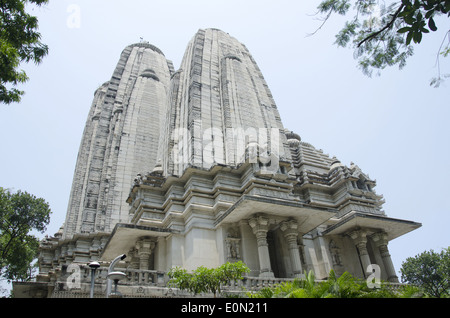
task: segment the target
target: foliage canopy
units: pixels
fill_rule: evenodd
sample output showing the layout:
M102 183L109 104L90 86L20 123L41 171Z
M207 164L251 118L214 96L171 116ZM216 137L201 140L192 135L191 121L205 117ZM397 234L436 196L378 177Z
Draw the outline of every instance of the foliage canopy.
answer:
M42 199L21 191L14 193L0 187L0 276L10 281L15 280L27 281L30 277L29 272L32 261L37 257L39 243L39 239L30 233L33 231L44 233L49 222L51 211L48 204Z
M450 247L445 249L444 249L439 253L432 251L434 250L427 251L413 257L407 258L405 262L402 263L401 276L402 281L419 287L423 289L425 293L433 297L450 297Z
M450 0L405 0L388 2L376 0L323 0L318 7L318 13L325 15L324 24L332 14L346 15L352 11L354 15L337 34L335 44L342 47L352 46L355 50L355 57L358 61L359 66L365 75L371 76L374 70L380 71L388 66L398 65L401 70L406 64L407 58L413 55L414 51L412 44L420 44L424 34L439 30L435 19L441 15L450 16ZM446 56L450 53L450 37L446 47L444 47L446 36L450 35L450 29L445 34L442 44L438 51L438 77L432 80L431 85L438 86L446 75L441 75L439 67L439 55Z
M48 3L48 0L0 0L0 102L7 104L14 102L20 102L21 97L24 93L15 87L20 83L24 83L29 79L24 71L18 69L21 63L32 61L38 65L48 53L48 46L40 42L41 34L36 31L38 28L38 18L25 12L25 6L30 3L39 6Z
M215 298L217 293L221 294L221 286L232 280L239 280L243 279L242 275L251 271L243 262L239 261L240 262L232 263L228 262L217 268L208 268L201 266L191 273L184 269L177 267L171 269L168 274L170 278L168 285L174 287L180 288L182 290L186 290L194 294L205 293L212 292Z
M332 269L328 279L324 281L316 281L313 271L305 272L304 279L295 279L294 281L284 282L273 287L267 287L255 293L246 293L249 298L389 298L396 297L395 292L386 284L381 284L379 288L369 288L366 281L354 277L347 272L338 277Z

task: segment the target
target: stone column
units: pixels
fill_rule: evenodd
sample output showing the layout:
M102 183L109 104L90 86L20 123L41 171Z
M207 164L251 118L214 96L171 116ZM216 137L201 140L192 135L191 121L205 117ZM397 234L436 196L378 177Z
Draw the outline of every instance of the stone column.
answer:
M315 238L319 243L320 248L323 262L324 274L324 278L328 276L332 268L332 264L330 252L324 238L322 233L326 228L327 227L322 225L317 227L317 237Z
M367 275L366 271L368 267L371 263L369 255L367 249L367 235L366 231L362 230L356 230L354 231L349 233L349 234L358 250L360 259L363 267L363 274L365 278Z
M166 255L165 250L166 252L166 238L164 237L159 237L157 241L157 254L158 256L156 260L155 258L155 270L161 271L165 271L167 267L166 264L167 264Z
M398 283L399 281L397 276L395 270L387 244L388 246L387 234L383 232L379 232L381 233L376 233L373 235L371 237L375 243L380 252L381 257L386 271L388 281L394 283Z
M145 237L138 240L136 244L136 253L139 259L139 270L142 272L139 272L139 279L138 283L148 283L149 280L148 273L141 271L145 271L149 270L149 264L150 256L154 247L155 247L155 243L152 238L147 238Z
M267 235L269 224L269 219L262 216L258 216L249 220L249 224L252 229L257 239L258 252L260 267L260 277L270 277L268 278L275 277L271 269L270 259L267 239Z
M137 241L136 246L136 251L139 258L139 269L142 270L148 270L149 268L149 262L150 256L154 247L155 247L155 242L150 238L142 238Z
M299 252L298 239L299 234L298 229L298 223L293 220L285 221L280 224L280 228L283 233L286 240L288 244L288 248L290 253L290 257L294 275L297 279L302 277L302 269L301 260Z

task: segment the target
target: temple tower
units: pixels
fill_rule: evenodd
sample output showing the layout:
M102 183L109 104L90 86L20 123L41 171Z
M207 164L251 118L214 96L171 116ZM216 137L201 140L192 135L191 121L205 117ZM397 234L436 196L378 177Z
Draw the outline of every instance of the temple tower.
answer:
M278 159L284 159L290 155L286 147L286 139L283 126L274 100L262 73L246 47L228 34L215 28L198 31L188 45L180 69L173 75L170 92L170 102L164 136L165 140L160 149L160 157L166 174L180 176L187 167L195 167L208 169L217 164L236 166L243 162L249 143L257 145L254 150L258 152L257 156L272 155Z
M77 233L110 232L118 221L127 221L129 208L126 200L132 179L139 173L153 170L157 160L156 156L159 142L160 124L166 112L167 91L173 66L158 48L148 43L138 43L125 48L110 80L97 89L86 123L77 160L64 230L64 237L70 237Z

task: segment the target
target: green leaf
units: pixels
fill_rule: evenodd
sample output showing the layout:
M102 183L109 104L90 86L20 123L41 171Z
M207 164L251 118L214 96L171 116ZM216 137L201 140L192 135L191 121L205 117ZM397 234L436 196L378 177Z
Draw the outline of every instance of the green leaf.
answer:
M408 33L406 40L406 45L409 45L410 44L414 34L415 33L411 31L411 32Z
M429 22L428 20L428 24L429 28L433 31L436 31L437 29L437 28L433 19L433 18L430 17Z
M402 0L402 4L406 6L411 5L411 1L409 0Z
M413 15L413 14L410 13L408 14L404 17L405 24L406 23L410 25L414 24L415 20L416 21Z
M440 54L444 56L445 57L447 57L450 53L450 47L446 47Z
M422 38L422 32L418 31L414 33L413 38L414 42L418 44L421 42Z
M417 21L421 21L423 18L423 17L420 11L417 13Z
M411 29L411 27L404 27L400 29L396 32L401 33L405 33L410 31Z
M425 15L425 18L428 19L434 14L434 10L432 10L428 11Z

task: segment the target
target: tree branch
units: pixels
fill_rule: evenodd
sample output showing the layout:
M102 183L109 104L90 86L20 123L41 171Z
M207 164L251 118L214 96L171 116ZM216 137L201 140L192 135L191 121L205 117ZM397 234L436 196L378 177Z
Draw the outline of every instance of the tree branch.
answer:
M314 32L310 33L307 34L307 37L314 35L323 27L331 15L333 11L334 10L330 10L326 17L324 18L323 22Z
M362 44L366 42L371 40L386 30L392 28L393 25L398 16L401 12L405 6L403 2L394 14L390 22L380 30L371 34L358 43L357 47L359 48Z

